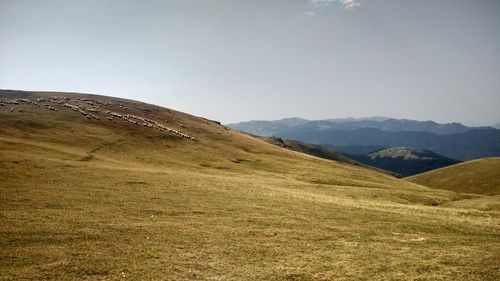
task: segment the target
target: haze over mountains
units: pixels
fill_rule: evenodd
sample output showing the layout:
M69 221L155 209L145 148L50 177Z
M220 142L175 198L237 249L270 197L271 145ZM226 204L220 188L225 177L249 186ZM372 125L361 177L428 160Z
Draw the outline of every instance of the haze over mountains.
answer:
M252 121L228 124L228 126L233 127L239 130L254 134L268 136L274 135L290 129L297 129L314 128L323 130L327 129L352 130L363 128L370 128L379 129L385 131L408 131L427 132L442 135L466 132L474 128L468 127L459 123L453 123L441 124L431 121L420 121L404 119L398 119L383 117L369 117L367 118L343 118L320 120L309 120L298 118L287 118L274 121Z
M441 124L431 121L422 121L376 117L374 118L350 119L336 119L309 121L304 119L292 118L273 121L253 121L231 124L227 125L232 128L258 135L275 136L326 146L338 151L350 154L365 154L380 149L391 147L407 147L430 150L449 158L461 160L467 160L485 157L500 156L500 130L490 127L468 127L458 123Z

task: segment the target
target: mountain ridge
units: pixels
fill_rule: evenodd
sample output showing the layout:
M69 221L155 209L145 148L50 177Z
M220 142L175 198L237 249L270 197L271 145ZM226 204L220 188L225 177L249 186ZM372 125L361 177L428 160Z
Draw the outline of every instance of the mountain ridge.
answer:
M431 150L446 157L461 160L468 160L487 157L500 156L500 130L489 127L467 127L458 123L439 124L431 121L422 122L412 120L408 121L392 119L382 121L366 120L337 123L323 120L310 122L286 128L269 127L260 129L275 136L333 148L338 151L351 154L366 154L370 148L376 149L403 146ZM252 132L252 128L235 125L227 125L234 128ZM404 129L408 123L410 128Z
M353 130L361 128L368 128L379 129L383 131L413 131L434 133L441 135L459 133L465 132L472 129L483 128L489 127L468 127L460 123L454 122L441 124L430 120L422 121L407 119L400 119L385 117L348 118L343 118L316 120L309 120L293 117L295 118L288 118L271 121L259 120L261 121L251 121L227 124L226 126L254 134L257 132L251 132L254 122L258 122L262 126L268 126L265 131L271 135L283 132L282 128L294 129L309 128L314 126L318 129L326 129ZM301 122L291 124L286 120L295 119L301 120ZM285 124L287 126L280 127Z
M455 164L460 163L461 161L444 157L429 150L404 147L392 147L375 151L362 155L346 155L349 157L364 164L393 172L402 176L402 177L406 177Z

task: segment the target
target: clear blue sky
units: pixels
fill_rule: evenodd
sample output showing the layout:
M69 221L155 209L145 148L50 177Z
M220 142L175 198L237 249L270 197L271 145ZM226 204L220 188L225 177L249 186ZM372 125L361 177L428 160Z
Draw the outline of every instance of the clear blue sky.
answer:
M342 117L384 116L446 122L456 121L472 125L500 123L500 1L496 0L267 0L160 1L146 0L0 0L0 89L76 91L124 97L150 102L227 123L253 119L276 119L294 116L315 119Z

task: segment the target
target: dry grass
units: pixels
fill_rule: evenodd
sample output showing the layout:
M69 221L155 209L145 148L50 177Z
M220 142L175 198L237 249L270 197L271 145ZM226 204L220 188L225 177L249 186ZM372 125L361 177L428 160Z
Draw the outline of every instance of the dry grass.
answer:
M407 178L407 180L413 182L431 187L459 192L487 195L500 195L500 157L486 158L466 162L438 169Z
M184 124L184 130L197 138L198 143L141 127L86 120L71 111L54 112L25 106L23 114L0 107L0 278L4 280L96 280L119 279L142 280L399 280L403 279L434 280L498 280L500 272L500 217L498 212L442 207L457 201L482 197L432 189L393 178L375 171L313 157L279 148L203 119L147 105L123 101L138 113L146 109L159 120L169 119L169 125Z

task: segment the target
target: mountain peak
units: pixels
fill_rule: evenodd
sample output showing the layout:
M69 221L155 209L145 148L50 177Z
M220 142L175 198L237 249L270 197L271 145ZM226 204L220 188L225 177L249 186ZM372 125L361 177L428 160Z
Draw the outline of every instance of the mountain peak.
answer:
M368 156L373 159L380 158L401 158L407 160L429 160L436 159L441 156L435 153L430 150L422 149L407 147L401 146L403 147L392 147L369 153Z
M351 158L365 164L393 172L403 176L409 176L425 172L431 170L459 163L460 161L442 156L430 150L401 146L397 147L392 147L379 150L363 155L347 155Z

